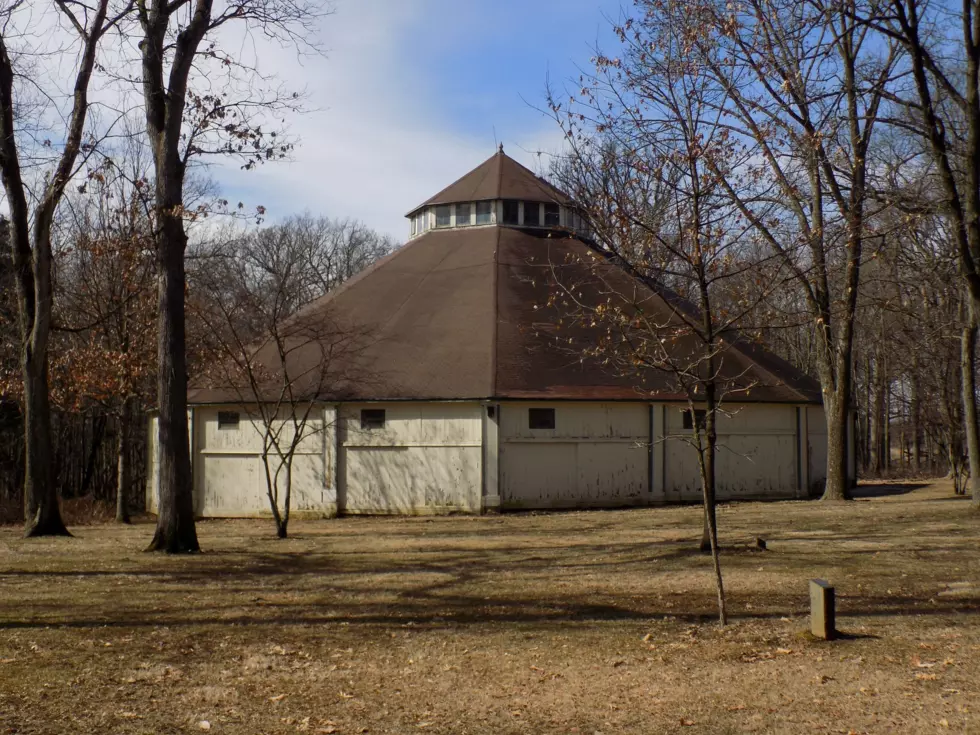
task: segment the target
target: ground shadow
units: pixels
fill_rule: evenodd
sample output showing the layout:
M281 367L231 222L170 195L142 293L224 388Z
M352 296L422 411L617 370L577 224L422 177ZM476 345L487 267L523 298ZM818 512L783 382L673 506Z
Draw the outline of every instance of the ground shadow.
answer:
M875 498L904 495L929 486L929 483L923 482L913 482L891 483L884 482L875 484L859 485L851 490L851 495L853 499Z

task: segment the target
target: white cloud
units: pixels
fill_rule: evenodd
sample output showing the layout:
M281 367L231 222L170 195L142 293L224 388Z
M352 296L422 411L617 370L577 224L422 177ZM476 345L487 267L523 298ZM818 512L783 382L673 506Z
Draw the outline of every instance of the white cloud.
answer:
M499 119L488 119L480 136L458 130L441 110L437 91L426 85L424 71L413 62L412 43L425 43L425 36L415 32L439 13L433 13L437 0L335 0L336 13L323 19L319 33L328 56L298 60L287 50L261 48L258 52L262 71L275 73L294 87L306 88L311 112L288 120L290 131L302 140L290 162L268 164L248 173L221 167L212 171L230 199L267 206L272 219L305 210L335 216L353 216L382 231L403 239L407 233L405 212L494 154L494 127L509 154L537 171L536 160L526 150L557 150L561 137L554 124L543 118L527 130L527 114L519 120L503 109ZM521 104L515 92L515 105Z

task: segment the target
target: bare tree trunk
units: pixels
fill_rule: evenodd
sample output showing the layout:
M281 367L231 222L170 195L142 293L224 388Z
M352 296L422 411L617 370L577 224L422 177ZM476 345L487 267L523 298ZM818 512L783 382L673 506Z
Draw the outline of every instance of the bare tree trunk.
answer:
M913 369L910 384L911 395L910 400L911 438L911 463L915 473L922 470L921 452L921 429L920 416L921 412L920 403L919 372L919 358L917 353L913 358Z
M972 298L968 307L967 321L963 328L961 336L961 368L963 415L967 451L969 459L970 487L972 494L971 506L980 512L980 429L978 429L976 399L976 353L977 323Z
M271 470L269 459L269 448L267 447L263 451L262 458L266 479L268 497L277 532L277 538L282 539L287 538L287 531L288 517L285 521L279 507L278 477L282 469L282 459L279 455L280 467L274 474ZM271 430L269 421L266 425L266 432ZM268 442L268 437L263 440Z
M727 625L727 610L720 561L720 553L717 530L716 513L715 461L717 440L714 386L708 385L707 390L708 406L705 419L705 446L701 455L701 465L705 533L711 553L716 586L720 626ZM702 538L702 549L703 551L706 539Z
M0 35L0 169L10 215L9 239L17 286L21 344L20 348L24 398L25 478L24 486L25 536L69 535L61 518L53 472L53 448L48 383L47 352L52 302L50 241L45 239L48 211L34 212L34 232L41 235L41 241L31 242L29 222L31 218L21 174L14 128L13 70L2 35Z
M24 394L24 418L26 443L25 466L25 537L55 536L71 536L61 518L57 489L53 474L53 460L46 360L36 360L30 346L25 346L23 358Z
M866 472L870 472L872 467L872 423L873 401L873 376L870 352L865 359L865 415L862 429L864 440L864 444L862 458L862 464L863 468Z
M184 253L186 238L179 215L166 216L156 236L159 294L158 372L159 481L160 487L157 528L147 550L174 553L196 552L200 550L195 527L191 477L186 396L187 386L185 343L185 292Z
M290 456L286 459L287 463L285 468L286 474L286 481L284 505L279 532L279 538L285 539L287 536L288 526L290 517L291 499L292 469L293 454L295 451L295 442L290 451Z
M821 499L828 501L840 501L849 499L849 484L847 468L848 452L847 440L848 398L841 391L830 393L824 392L824 406L827 417L827 477L825 489Z
M880 476L882 472L884 463L883 438L884 434L883 425L883 397L882 362L879 354L875 361L875 368L873 384L873 400L871 410L871 460L870 470L873 476Z
M882 427L883 431L882 444L883 457L882 458L882 466L885 472L890 472L891 468L891 421L890 406L891 402L890 389L890 382L886 379L882 389L883 397L883 420Z
M122 405L119 418L117 457L116 521L120 523L129 524L131 520L129 510L129 496L132 483L132 468L130 448L132 428L134 396L127 396Z

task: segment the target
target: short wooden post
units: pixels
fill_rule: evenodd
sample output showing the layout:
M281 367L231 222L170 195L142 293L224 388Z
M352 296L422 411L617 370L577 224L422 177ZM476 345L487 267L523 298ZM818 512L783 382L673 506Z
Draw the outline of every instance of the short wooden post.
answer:
M836 634L835 623L835 594L834 587L824 580L812 579L810 583L811 618L811 631L814 636L827 640L833 640Z

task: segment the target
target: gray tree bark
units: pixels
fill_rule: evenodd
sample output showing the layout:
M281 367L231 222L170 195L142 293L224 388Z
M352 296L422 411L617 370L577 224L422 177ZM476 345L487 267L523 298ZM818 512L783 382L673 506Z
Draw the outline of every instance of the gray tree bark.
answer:
M971 298L967 311L967 318L961 334L961 373L964 428L968 451L970 475L970 487L972 494L971 506L980 511L980 432L977 421L976 390L976 362L977 318Z

